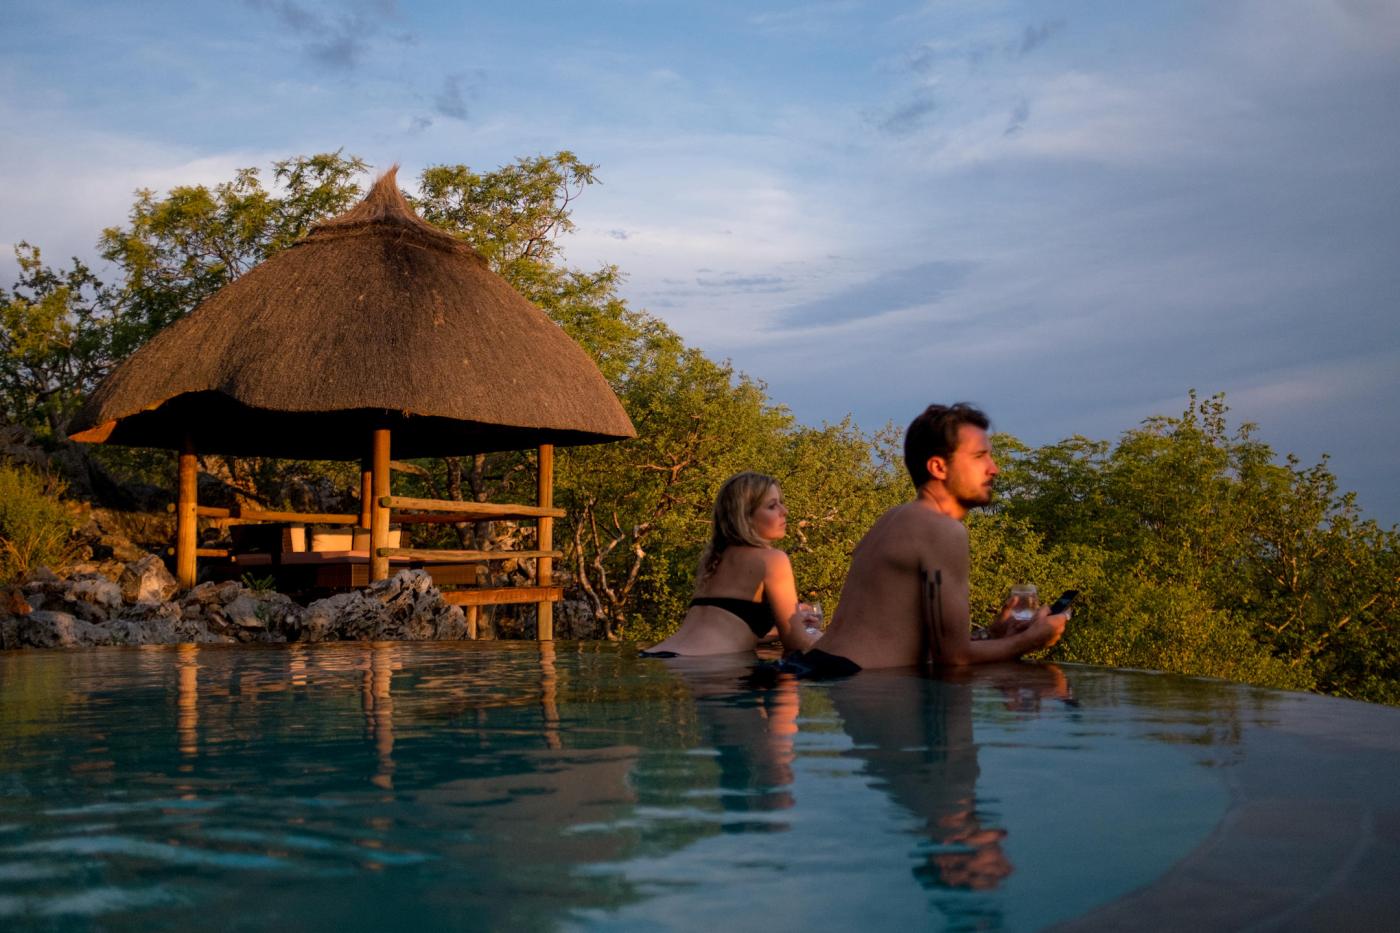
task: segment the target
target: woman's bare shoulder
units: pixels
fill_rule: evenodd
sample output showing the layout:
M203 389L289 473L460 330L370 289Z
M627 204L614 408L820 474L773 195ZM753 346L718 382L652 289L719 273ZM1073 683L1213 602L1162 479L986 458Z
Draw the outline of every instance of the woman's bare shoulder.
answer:
M767 547L737 546L729 549L725 558L733 558L735 566L770 568L780 566L790 566L790 560L786 552L776 548Z

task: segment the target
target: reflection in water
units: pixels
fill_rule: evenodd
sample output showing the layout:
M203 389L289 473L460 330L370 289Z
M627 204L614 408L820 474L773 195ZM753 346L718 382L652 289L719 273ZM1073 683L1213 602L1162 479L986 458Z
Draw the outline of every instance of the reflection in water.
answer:
M934 892L934 904L955 924L1000 927L1003 919L993 900L939 896L940 891L988 892L997 888L1015 870L1004 845L1010 830L978 799L979 741L975 733L973 712L975 692L990 686L999 692L1004 708L1021 712L1037 712L1044 697L1070 698L1069 684L1058 666L1014 663L951 671L934 678L907 671L874 671L833 683L828 692L845 731L854 745L847 754L859 760L875 786L917 819L922 840L915 847L912 873L922 886Z
M748 656L725 656L669 658L656 661L685 684L695 702L695 712L703 734L709 741L718 761L721 806L727 811L770 811L788 809L794 804L792 793L794 750L800 707L798 684L792 676L782 675L770 689L754 689L744 685L742 679L752 666ZM768 823L768 828L783 828Z
M612 646L553 643L430 645L359 644L235 647L209 646L0 656L0 928L13 916L66 917L70 925L154 929L244 925L349 930L404 926L548 929L594 921L723 926L754 924L756 903L811 926L877 902L900 921L996 925L1018 883L1037 872L1021 841L1030 820L988 789L989 743L1017 744L1046 720L1059 729L1034 749L1072 768L1064 714L1069 685L1059 668L1013 665L934 680L906 672L872 672L824 685L782 679L766 690L741 685L748 658L642 661ZM1164 733L1178 726L1154 719L1147 728ZM1106 709L1105 689L1085 696Z
M178 749L181 755L191 758L198 754L198 724L199 720L198 703L198 662L199 646L195 644L177 645L177 684L177 731ZM189 770L192 766L187 763L181 766L182 770Z
M557 687L556 652L555 644L551 641L538 642L540 673L540 700L543 717L545 743L548 748L557 749L563 747L559 732L559 713L557 703Z
M393 757L394 736L392 684L393 673L398 665L396 658L397 645L393 643L372 643L367 646L367 659L362 682L362 707L364 711L367 731L376 752L377 768L370 782L385 790L393 790L393 775L395 768Z

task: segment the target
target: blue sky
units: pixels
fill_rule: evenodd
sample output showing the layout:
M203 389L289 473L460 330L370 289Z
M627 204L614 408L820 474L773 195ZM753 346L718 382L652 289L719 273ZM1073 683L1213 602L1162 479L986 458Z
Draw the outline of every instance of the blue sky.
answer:
M616 263L628 276L624 294L708 352L767 382L772 397L812 424L852 414L866 428L908 421L927 401L969 399L984 405L1000 428L1034 444L1078 434L1111 439L1149 415L1180 413L1189 390L1226 393L1235 419L1259 422L1263 439L1310 462L1327 452L1344 488L1356 490L1367 513L1388 525L1400 521L1400 159L1400 5L1390 0L1216 0L1208 3L1020 2L475 2L260 0L126 4L9 0L0 16L0 172L0 280L14 280L9 244L26 238L57 263L74 254L91 259L100 229L123 221L136 188L226 180L236 167L340 148L383 168L398 161L406 183L426 165L447 162L482 168L567 147L598 167L602 182L579 200L566 256L576 266Z

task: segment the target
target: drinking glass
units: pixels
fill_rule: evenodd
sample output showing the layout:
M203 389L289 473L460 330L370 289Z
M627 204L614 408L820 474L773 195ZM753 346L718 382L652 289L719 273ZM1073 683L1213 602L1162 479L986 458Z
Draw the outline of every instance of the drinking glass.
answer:
M808 610L815 618L808 618L806 625L806 630L809 635L816 636L821 636L825 624L823 608L821 602L814 602L810 604L805 604Z
M1019 622L1028 622L1033 619L1039 606L1037 586L1030 584L1019 584L1011 587L1010 594L1006 604L1011 610L1012 617Z

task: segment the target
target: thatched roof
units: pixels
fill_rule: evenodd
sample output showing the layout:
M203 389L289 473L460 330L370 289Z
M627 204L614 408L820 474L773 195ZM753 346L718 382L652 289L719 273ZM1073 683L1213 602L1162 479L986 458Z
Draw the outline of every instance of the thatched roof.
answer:
M220 290L185 318L169 326L114 370L93 394L74 423L74 440L177 449L190 431L199 453L253 454L314 459L355 459L367 452L370 429L389 427L394 457L434 456L530 447L539 444L574 445L627 438L636 434L625 412L591 359L563 331L490 269L475 250L417 217L399 191L391 169L362 202Z

